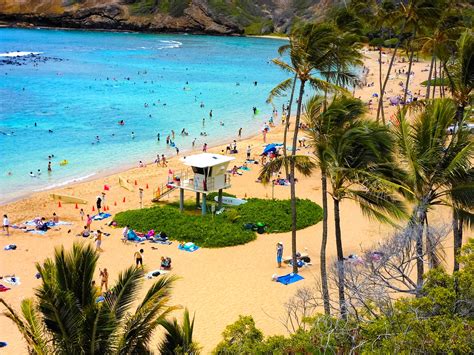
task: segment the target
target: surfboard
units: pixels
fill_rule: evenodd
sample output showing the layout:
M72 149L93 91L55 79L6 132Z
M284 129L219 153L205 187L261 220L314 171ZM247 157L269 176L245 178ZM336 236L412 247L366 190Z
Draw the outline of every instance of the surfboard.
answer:
M72 196L67 195L53 194L55 193L49 195L53 200L60 201L66 203L70 203L75 204L73 203L82 204L87 204L88 202L87 200L80 198Z
M134 187L123 178L119 176L119 185L124 188L132 192L134 191Z
M230 197L224 196L222 198L222 203L228 205L232 205L236 206L241 205L245 203L247 203L247 201L242 199ZM216 201L214 202L218 202L218 196L215 196L214 200Z

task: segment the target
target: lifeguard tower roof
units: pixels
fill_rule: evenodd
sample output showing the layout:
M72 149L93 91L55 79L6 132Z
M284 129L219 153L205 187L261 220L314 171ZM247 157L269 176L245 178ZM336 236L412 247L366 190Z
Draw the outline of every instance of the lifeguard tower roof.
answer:
M194 155L184 157L180 159L185 165L195 167L202 168L211 167L234 160L236 158L218 154L206 153L202 153Z

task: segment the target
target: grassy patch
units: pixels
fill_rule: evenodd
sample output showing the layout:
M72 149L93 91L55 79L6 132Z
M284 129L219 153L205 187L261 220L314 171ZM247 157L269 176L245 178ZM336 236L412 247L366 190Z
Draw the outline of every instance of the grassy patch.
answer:
M150 208L120 212L115 217L115 221L121 226L128 225L137 231L146 232L152 229L166 232L170 239L181 241L190 241L202 247L215 248L244 244L255 239L257 235L251 231L244 230L243 225L247 223L253 223L262 222L266 224L269 232L285 232L291 230L291 212L289 200L272 200L250 199L246 204L235 207L226 207L226 213L214 216L210 215L202 216L195 210L193 201L186 201L184 213L180 213L176 205L158 206ZM310 200L298 200L297 205L298 220L296 228L301 229L317 223L322 219L322 208Z
M239 222L244 223L255 223L262 222L266 224L268 232L286 232L291 231L291 200L273 200L249 199L247 203L239 206L236 209L240 217ZM322 220L322 208L315 203L307 199L299 199L297 202L297 229L302 229L315 224Z

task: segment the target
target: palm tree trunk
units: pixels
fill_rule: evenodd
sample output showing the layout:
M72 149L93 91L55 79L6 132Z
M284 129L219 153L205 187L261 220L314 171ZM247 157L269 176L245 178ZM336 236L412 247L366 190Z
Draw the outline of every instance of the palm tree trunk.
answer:
M288 180L289 178L289 169L287 161L287 135L290 125L291 110L292 106L297 79L297 75L295 75L293 82L292 90L291 93L290 97L290 101L288 105L288 110L287 117L285 123L284 133L283 138L283 153L285 164L284 163L285 172L285 176Z
M416 261L417 274L416 297L420 297L423 284L424 266L423 240L424 228L424 223L426 216L426 212L420 206L417 211L416 222L416 249L417 263Z
M403 102L406 103L407 96L408 92L410 79L412 66L413 62L414 50L412 47L410 51L409 64L407 76L405 87L405 90ZM415 39L416 35L416 30L414 30L413 33L413 38L411 42L410 40L408 47L411 47L412 41Z
M396 54L401 43L401 38L406 24L406 20L404 20L404 22L400 31L400 34L391 59L390 62L385 78L382 88L381 95L380 95L376 120L378 121L380 115L383 110L383 98L385 91L386 86L388 82L391 71Z
M379 91L379 96L382 97L382 91L383 93L382 85L383 87L382 80L382 47L379 47ZM382 118L382 122L384 125L386 124L385 120L384 111L382 108L381 113ZM377 122L378 120L378 114L377 116Z
M433 89L433 94L432 96L433 100L435 98L435 94L437 83L437 61L435 56L434 63L434 68Z
M463 233L463 221L461 217L459 215L459 211L455 208L453 208L453 225L454 247L454 265L453 272L459 271L460 266L459 265L458 257L459 257L462 245Z
M345 284L344 261L344 257L342 243L342 237L340 223L340 200L333 198L334 206L335 235L336 241L337 261L338 283L338 292L340 308L340 314L343 319L347 319L347 308L345 300Z
M296 225L297 221L296 200L295 172L295 162L293 158L290 162L290 195L291 201L292 223L292 255L293 273L298 273L297 259L296 256L297 251L296 238ZM296 155L296 151L298 134L302 103L304 92L305 81L301 81L298 101L297 106L297 111L295 121L295 126L294 130L292 152L291 156L293 157Z
M327 180L326 171L323 169L321 169L322 196L323 217L322 221L323 225L320 256L320 262L321 280L324 309L326 315L330 315L330 300L326 264L326 252L328 233L328 217L327 210L328 212L327 191Z
M430 94L431 82L433 70L433 66L435 58L434 52L432 55L430 66L428 81L427 85L427 89L425 97L425 99L429 99L430 98Z
M393 63L396 56L396 54L400 44L400 40L399 42L396 46L393 53L385 78L382 88L379 100L377 116L376 120L378 121L381 113L384 109L383 108L383 99L385 91L386 85L387 85L390 73L393 66Z

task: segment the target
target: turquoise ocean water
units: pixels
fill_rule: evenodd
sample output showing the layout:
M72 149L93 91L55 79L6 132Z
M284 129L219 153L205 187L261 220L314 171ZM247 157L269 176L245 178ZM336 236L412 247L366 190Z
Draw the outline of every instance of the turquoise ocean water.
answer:
M176 133L175 141L181 152L191 149L191 141L196 138L196 149L206 142L210 144L227 141L236 136L239 128L243 128L242 136L253 135L271 115L272 107L264 103L269 90L287 76L268 61L277 56L277 49L283 42L279 40L251 38L73 31L34 29L0 29L0 55L12 51L40 52L40 57L49 60L25 61L25 65L0 65L0 202L4 202L30 193L84 179L123 167L136 166L139 160L152 161L157 153L170 157L176 154L174 148L166 147L165 138L173 129ZM48 156L53 154L52 173L47 174ZM36 173L39 168L43 174L35 178L29 176L30 171ZM185 138L179 134L184 127L190 133ZM253 116L252 106L258 107L260 114ZM66 159L70 163L60 167L59 162ZM124 119L126 125L118 126L118 121ZM207 137L200 137L202 130L208 133ZM156 138L159 132L162 137L159 143ZM276 108L281 112L281 101ZM95 143L97 134L101 143ZM214 116L209 118L211 108Z

